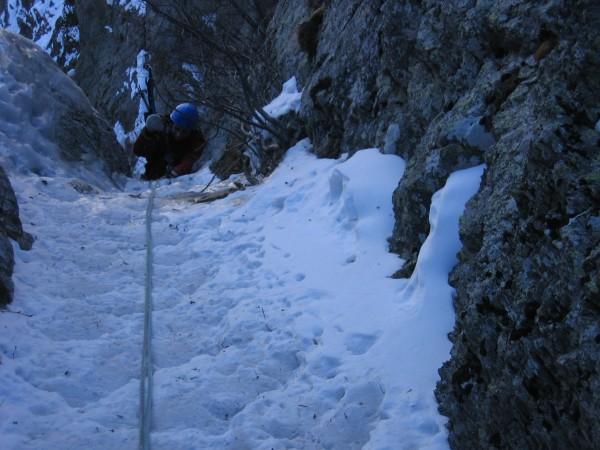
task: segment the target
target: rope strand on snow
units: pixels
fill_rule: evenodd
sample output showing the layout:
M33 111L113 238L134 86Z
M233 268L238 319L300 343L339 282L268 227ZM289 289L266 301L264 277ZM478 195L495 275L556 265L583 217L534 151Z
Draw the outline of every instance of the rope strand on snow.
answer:
M152 396L153 374L152 351L151 347L152 333L152 291L153 285L152 281L153 271L153 251L152 228L152 215L155 192L154 182L150 182L151 193L148 202L146 213L146 266L144 320L144 330L140 385L140 419L139 442L139 450L150 450L150 437L152 418Z

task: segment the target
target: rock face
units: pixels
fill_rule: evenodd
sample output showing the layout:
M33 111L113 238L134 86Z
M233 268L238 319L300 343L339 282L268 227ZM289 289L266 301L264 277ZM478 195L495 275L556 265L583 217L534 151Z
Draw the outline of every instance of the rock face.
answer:
M481 191L472 201L463 218L461 232L465 245L451 280L457 291L455 302L457 321L453 336L452 359L443 367L437 393L442 412L451 418L451 441L454 448L596 448L600 440L599 413L600 357L599 261L600 135L594 128L600 107L600 42L595 31L600 25L600 10L572 4L569 10L561 9L558 2L546 3L544 23L539 25L540 44L532 58L504 67L499 81L485 99L492 129L497 141L484 156L489 168ZM516 36L521 28L515 16L507 31Z
M74 170L81 166L92 167L101 162L107 175L115 172L128 173L129 166L124 154L117 142L110 126L91 105L89 101L73 81L63 73L47 54L34 44L18 35L0 29L0 106L7 121L2 123L0 137L0 156L6 157L5 170L31 171L42 174L58 165L50 162L54 157L69 163ZM33 146L23 143L20 138L24 132L39 135Z
M409 276L420 247L428 233L428 216L431 197L452 171L485 162L488 168L478 195L468 205L460 226L464 248L450 280L456 288L457 324L452 336L452 359L443 367L437 393L441 411L450 418L450 443L456 449L505 448L594 448L600 440L599 352L600 348L599 268L599 135L596 124L600 115L599 49L600 8L591 1L506 1L486 2L464 1L386 1L334 0L322 2L298 2L280 1L271 28L283 75L297 74L304 88L302 116L317 153L324 157L376 144L407 159L407 171L393 197L397 223L389 244L408 261L398 276Z
M4 306L12 301L14 285L11 279L14 265L14 256L12 247L8 238L4 235L0 233L0 307Z
M75 79L95 107L99 109L105 117L121 121L126 129L133 130L137 118L140 99L137 90L137 55L143 49L147 49L145 21L136 9L121 8L118 1L113 5L108 2L93 2L82 0L75 0L75 9L79 27L80 38L79 45L79 59L76 71Z
M13 293L13 284L11 279L14 263L14 259L13 250L9 238L14 240L19 243L20 248L24 250L28 250L32 247L33 240L32 236L23 231L19 216L19 212L16 198L9 180L4 170L0 166L0 307L11 302Z

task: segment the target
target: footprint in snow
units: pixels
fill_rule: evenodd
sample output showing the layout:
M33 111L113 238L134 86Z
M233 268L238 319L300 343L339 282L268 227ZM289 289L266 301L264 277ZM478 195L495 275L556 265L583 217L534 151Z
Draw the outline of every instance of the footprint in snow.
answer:
M354 333L346 337L345 342L346 349L353 355L360 355L364 354L373 346L377 339L377 336L373 335L358 333Z
M357 257L355 256L357 255L351 255L347 257L344 262L344 265L352 264L352 263L356 262Z
M327 356L322 356L315 361L311 362L308 367L308 371L312 373L321 378L331 379L335 377L339 373L338 370L340 363L339 359L333 357Z
M243 243L245 244L240 244L233 247L231 251L231 253L239 254L243 252L254 253L258 253L262 248L261 246L253 243Z
M285 205L286 197L278 197L272 201L271 205L276 211L274 212L278 213L283 210Z
M440 428L438 424L432 420L429 419L424 421L419 425L418 424L417 429L423 433L429 435L434 435L440 432Z

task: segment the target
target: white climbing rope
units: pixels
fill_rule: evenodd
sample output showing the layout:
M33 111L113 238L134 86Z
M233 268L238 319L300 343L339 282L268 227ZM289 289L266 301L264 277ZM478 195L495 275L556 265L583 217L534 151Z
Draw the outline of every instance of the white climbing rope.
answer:
M150 194L146 211L146 258L145 291L144 322L144 330L140 385L140 418L139 441L139 450L150 450L150 436L152 417L152 400L153 368L151 342L152 338L152 291L153 285L152 281L153 271L153 251L152 228L152 215L155 192L154 182L150 182L151 193Z

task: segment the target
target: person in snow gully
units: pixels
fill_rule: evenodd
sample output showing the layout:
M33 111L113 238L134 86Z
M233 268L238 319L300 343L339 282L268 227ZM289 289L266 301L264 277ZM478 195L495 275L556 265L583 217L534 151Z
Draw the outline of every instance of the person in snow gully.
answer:
M175 177L190 173L195 162L200 158L206 142L202 133L198 128L199 120L199 112L196 106L190 103L184 103L177 106L170 115L153 114L148 116L143 130L133 146L133 150L136 155L146 158L145 172L142 178L148 180L158 179L164 176Z

